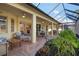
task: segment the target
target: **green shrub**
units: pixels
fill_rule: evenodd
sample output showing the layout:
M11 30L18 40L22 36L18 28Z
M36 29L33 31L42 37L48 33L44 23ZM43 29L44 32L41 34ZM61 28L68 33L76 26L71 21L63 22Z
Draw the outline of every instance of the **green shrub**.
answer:
M51 40L46 43L42 49L41 47L42 50L45 49L44 47L48 47L48 51L44 51L47 52L49 54L46 54L42 52L40 55L44 55L55 56L68 56L75 55L75 50L72 44L67 40L62 37L58 36L57 38Z
M47 42L46 43L44 47L39 50L40 53L37 54L41 55L45 55L56 56L54 55L59 56L69 56L76 55L75 49L78 49L79 47L79 42L76 37L74 33L69 29L65 29L64 31L60 32L59 36L58 37ZM47 49L47 51L43 51L46 49Z
M64 31L60 32L59 36L60 36L69 41L74 47L75 48L79 48L79 41L77 39L75 34L69 29L65 29Z
M65 39L61 37L57 37L56 39L52 40L51 44L53 45L51 46L56 46L57 48L57 54L55 55L59 55L58 56L60 55L61 56L65 55L63 56L75 55L75 51L72 44L67 40L65 40ZM52 50L53 49L49 50L52 51Z

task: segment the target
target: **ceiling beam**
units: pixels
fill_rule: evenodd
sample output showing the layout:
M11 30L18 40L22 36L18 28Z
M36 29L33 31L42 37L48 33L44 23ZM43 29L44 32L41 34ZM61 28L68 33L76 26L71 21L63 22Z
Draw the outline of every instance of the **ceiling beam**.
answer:
M74 21L77 21L77 19L72 17L68 15L67 16L68 18Z
M66 13L64 4L62 2L62 4L64 11L66 19L67 21L67 17Z
M57 4L51 11L49 11L48 15L49 14L55 10L60 4L61 3Z
M58 18L57 20L65 18L65 16Z
M67 11L72 13L79 14L79 13L71 10L65 9Z
M76 18L78 17L67 13L66 14L66 15Z
M64 16L62 19L59 20L62 21L66 18Z
M41 4L39 3L38 3L37 7Z
M79 6L79 3L68 3L74 5Z
M55 18L63 12L63 10L61 11L56 15L53 17Z

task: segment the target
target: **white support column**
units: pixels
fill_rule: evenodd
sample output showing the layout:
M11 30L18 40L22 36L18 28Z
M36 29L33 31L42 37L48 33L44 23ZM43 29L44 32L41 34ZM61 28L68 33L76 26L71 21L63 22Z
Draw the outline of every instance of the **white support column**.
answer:
M53 29L54 25L53 27L53 21L52 24L52 37L53 35Z
M35 43L36 41L36 15L33 14L32 25L32 42Z
M8 29L8 39L10 39L11 35L11 18L8 17L8 25L7 23Z

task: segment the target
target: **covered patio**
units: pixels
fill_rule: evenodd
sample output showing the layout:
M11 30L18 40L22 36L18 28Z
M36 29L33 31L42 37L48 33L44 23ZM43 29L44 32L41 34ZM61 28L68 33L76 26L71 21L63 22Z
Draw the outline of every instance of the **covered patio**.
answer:
M34 9L30 6L27 4L0 4L0 9L1 7L0 12L0 16L1 20L0 22L3 22L4 20L4 23L1 23L0 32L0 36L1 38L5 38L6 39L8 43L6 49L2 48L1 49L3 50L0 50L0 51L4 50L6 51L7 55L35 55L35 54L37 51L38 50L45 44L45 42L49 40L50 39L54 38L54 36L56 36L58 32L58 24L60 24L56 22L58 21L52 21L50 17L49 17L44 14L43 14L35 9ZM1 28L3 27L3 24L5 28ZM4 51L2 52L6 53ZM35 11L34 13L32 12ZM29 9L30 7L30 11ZM7 52L6 50L7 48ZM26 7L28 8L25 8Z

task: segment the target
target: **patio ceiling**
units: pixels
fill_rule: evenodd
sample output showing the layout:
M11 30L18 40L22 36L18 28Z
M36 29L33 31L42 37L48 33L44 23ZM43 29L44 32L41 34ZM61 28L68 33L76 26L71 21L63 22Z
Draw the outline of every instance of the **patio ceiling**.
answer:
M35 6L50 16L58 21L62 23L71 22L77 21L79 19L78 14L79 16L79 4L77 3L63 3L65 4L61 3L33 3L34 7Z

